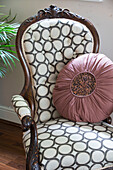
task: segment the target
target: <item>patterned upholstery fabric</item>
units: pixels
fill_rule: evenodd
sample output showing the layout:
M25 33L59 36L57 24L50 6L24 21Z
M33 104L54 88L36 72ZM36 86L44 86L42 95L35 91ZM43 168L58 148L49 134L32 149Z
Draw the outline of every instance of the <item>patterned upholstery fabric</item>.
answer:
M24 52L29 61L29 64L32 75L34 94L35 97L37 102L37 110L38 116L35 117L38 122L44 122L53 118L55 118L59 117L59 115L56 110L53 104L52 99L52 93L56 80L56 78L58 74L65 64L73 58L75 58L80 55L85 53L89 53L93 51L93 38L91 32L84 25L72 20L66 19L62 19L58 18L60 19L45 19L33 24L29 26L25 33L24 33L22 42L24 50L26 50Z
M113 165L113 128L107 126L101 123L95 123L95 124L80 122L75 122L77 123L61 118L57 118L57 119L49 121L48 122L37 125L38 133L38 137L41 155L42 166L43 164L44 166L44 170L77 170L95 170L112 165ZM24 133L23 137L24 145L26 152L28 152L30 140L30 136L29 131L25 133Z
M22 120L23 117L27 115L31 116L31 110L27 101L20 95L14 95L12 98L12 102L16 112L17 113L20 120Z

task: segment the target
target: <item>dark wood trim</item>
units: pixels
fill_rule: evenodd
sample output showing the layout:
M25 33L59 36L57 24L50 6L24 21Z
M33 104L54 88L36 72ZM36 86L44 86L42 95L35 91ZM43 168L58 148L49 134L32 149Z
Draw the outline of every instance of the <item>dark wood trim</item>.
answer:
M21 128L21 124L20 124L6 120L2 119L0 119L0 123L6 124L12 126L18 127Z
M109 124L113 123L112 122L112 118L110 116L103 121Z
M40 163L39 153L38 140L37 127L35 122L32 118L31 116L25 116L22 120L23 130L26 131L29 129L30 129L31 136L30 145L26 160L26 170L41 170Z
M31 170L29 169L36 170L41 170L40 163L40 157L39 153L38 140L37 128L35 123L33 120L30 128L31 134L31 139L29 151L27 157L26 164L27 170Z

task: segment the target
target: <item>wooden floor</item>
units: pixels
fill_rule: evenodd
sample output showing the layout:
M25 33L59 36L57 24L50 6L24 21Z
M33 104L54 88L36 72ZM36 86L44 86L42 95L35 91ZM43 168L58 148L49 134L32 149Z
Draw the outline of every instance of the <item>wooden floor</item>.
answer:
M0 170L25 170L25 156L23 147L22 142L22 132L20 127L9 124L5 124L4 121L0 120Z

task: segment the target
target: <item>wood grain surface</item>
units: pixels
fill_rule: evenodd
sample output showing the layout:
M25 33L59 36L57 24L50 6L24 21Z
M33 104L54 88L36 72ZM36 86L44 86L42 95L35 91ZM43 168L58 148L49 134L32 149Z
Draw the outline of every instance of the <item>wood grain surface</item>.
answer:
M20 127L10 123L8 123L2 120L0 120L0 170L25 170L26 168L25 155L23 146L22 141L22 131Z

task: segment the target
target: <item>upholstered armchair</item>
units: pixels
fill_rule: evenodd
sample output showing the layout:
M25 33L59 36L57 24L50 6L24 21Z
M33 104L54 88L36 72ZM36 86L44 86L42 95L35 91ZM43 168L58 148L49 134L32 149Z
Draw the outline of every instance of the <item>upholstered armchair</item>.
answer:
M26 170L37 170L41 169L48 170L92 170L101 169L113 165L113 147L112 126L107 124L106 122L77 122L61 116L56 109L53 102L53 90L59 73L65 65L74 59L78 58L83 55L91 53L98 53L99 49L99 36L93 24L84 18L71 12L66 9L57 8L56 6L49 6L51 7L39 11L36 15L29 18L24 21L19 28L16 40L16 45L17 53L24 71L25 79L25 83L22 92L18 95L14 95L12 98L12 102L16 112L21 121L23 130L23 143L26 155ZM107 116L105 120L111 120Z

